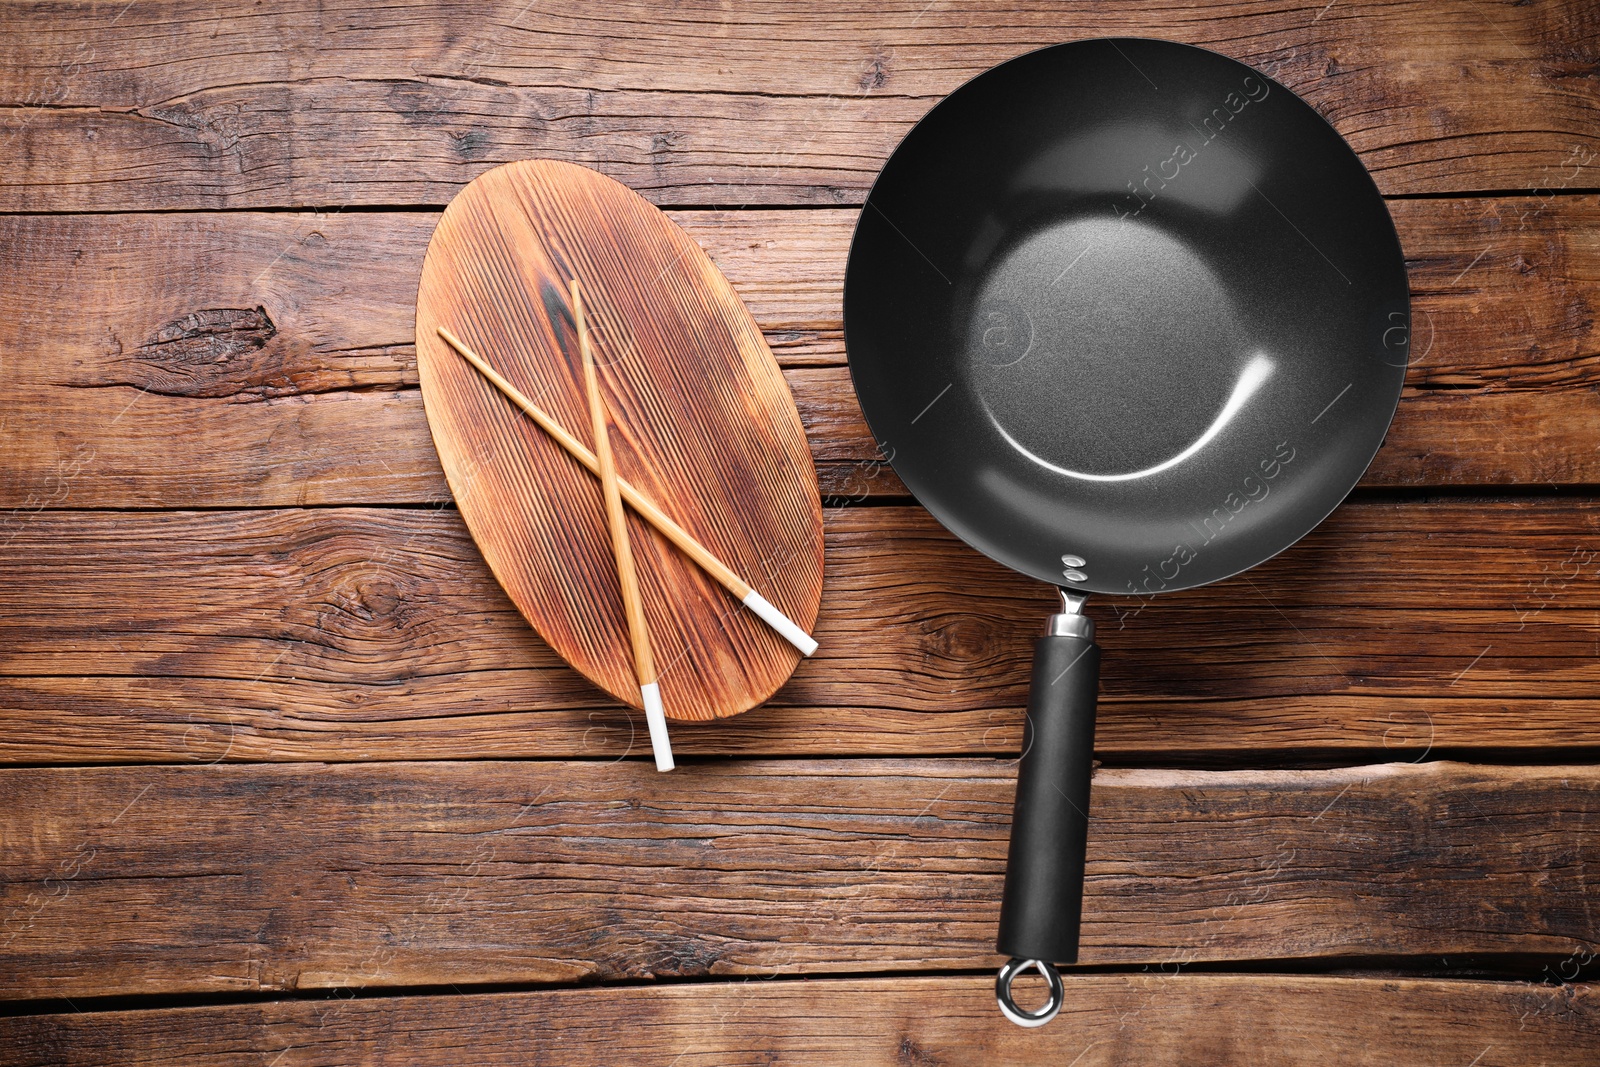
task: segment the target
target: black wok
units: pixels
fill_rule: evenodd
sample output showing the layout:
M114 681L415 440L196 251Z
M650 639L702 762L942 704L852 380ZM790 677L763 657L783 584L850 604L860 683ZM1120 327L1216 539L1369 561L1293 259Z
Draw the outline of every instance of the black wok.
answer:
M1315 527L1352 489L1379 447L1399 400L1408 349L1408 285L1399 241L1380 194L1352 150L1310 106L1261 72L1205 49L1149 39L1097 39L1046 48L1005 63L966 84L934 108L895 150L869 195L852 241L845 283L845 328L850 368L863 411L881 449L912 493L943 525L996 561L1062 588L1063 607L1037 645L997 948L1010 962L999 980L1000 1005L1015 1022L1036 1026L1052 1017L1062 998L1053 963L1076 962L1099 654L1082 602L1090 592L1146 597L1223 579L1271 558ZM1051 980L1051 1000L1038 1012L1021 1011L1009 998L1012 977L1034 965Z

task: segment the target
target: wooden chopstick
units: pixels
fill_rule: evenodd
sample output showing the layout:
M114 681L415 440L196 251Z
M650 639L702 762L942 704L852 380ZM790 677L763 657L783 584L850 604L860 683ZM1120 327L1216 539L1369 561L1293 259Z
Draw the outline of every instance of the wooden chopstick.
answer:
M649 734L658 771L671 771L674 765L634 560L629 539L613 454L610 446L608 421L588 336L579 281L570 280L570 292L586 388L605 511L610 533L637 679L640 686Z
M808 657L817 649L817 642L624 479L618 478L618 487L623 500L730 592L737 599ZM436 333L578 461L593 473L600 474L598 458L444 326L439 326Z

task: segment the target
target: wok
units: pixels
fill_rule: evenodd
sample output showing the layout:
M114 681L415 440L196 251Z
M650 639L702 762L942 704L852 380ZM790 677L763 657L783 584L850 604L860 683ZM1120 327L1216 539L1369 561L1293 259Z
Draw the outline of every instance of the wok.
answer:
M1224 579L1274 556L1315 527L1352 489L1380 446L1400 396L1409 342L1409 294L1402 252L1384 201L1354 152L1306 102L1261 72L1202 48L1155 40L1097 38L1033 51L974 78L936 106L895 149L867 198L851 244L844 290L845 333L853 385L880 448L915 498L967 544L1011 568L1061 588L1062 606L1037 642L997 944L1008 962L996 987L1002 1010L1020 1025L1042 1025L1060 1008L1062 986L1053 964L1077 962L1099 652L1083 603L1089 593L1146 597ZM1016 1006L1010 982L1029 967L1050 979L1050 1000L1036 1012Z

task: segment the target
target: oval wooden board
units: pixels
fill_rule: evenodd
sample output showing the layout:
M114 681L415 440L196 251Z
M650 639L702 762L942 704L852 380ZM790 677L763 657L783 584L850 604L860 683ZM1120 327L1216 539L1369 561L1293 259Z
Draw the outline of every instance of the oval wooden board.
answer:
M584 296L619 473L803 628L813 627L821 597L823 546L819 491L803 428L785 381L752 317L707 254L658 209L623 185L584 167L539 159L500 166L473 180L447 207L429 243L419 289L416 322L419 371L427 417L452 493L481 552L518 609L559 655L604 690L633 707L640 705L598 481L439 338L438 325L451 330L580 441L594 447L567 292L576 275ZM736 715L766 700L791 674L801 655L628 508L628 517L666 713L677 720Z

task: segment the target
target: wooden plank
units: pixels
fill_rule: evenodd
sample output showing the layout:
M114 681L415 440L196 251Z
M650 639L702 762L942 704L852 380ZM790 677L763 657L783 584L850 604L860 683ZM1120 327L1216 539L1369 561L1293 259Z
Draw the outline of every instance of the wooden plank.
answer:
M1111 35L1165 37L1207 46L1262 68L1302 94L1351 141L1386 193L1452 192L1553 186L1600 155L1600 97L1590 75L1598 56L1588 9L1580 0L1538 5L1487 4L1471 0L1275 4L1259 0L1180 7L1149 0L1108 9L1085 0L1064 4L977 0L861 4L832 0L805 5L686 3L666 11L644 0L594 7L572 0L530 7L519 0L388 10L347 0L319 5L312 18L293 0L273 0L229 19L201 0L162 0L126 8L78 0L33 18L18 9L0 43L0 120L9 149L0 210L104 210L329 205L443 204L465 181L495 163L530 157L557 157L597 167L664 204L856 204L899 137L944 95L992 64L1056 41Z
M642 724L556 659L500 593L454 511L312 509L293 511L170 513L38 512L0 539L0 760L54 762L553 757L617 758L646 750ZM1242 578L1169 596L1091 601L1105 651L1098 742L1102 759L1296 750L1419 754L1430 749L1592 747L1600 742L1600 513L1584 500L1346 504L1302 544ZM1033 639L1054 601L1048 589L980 557L915 508L867 507L827 513L829 567L817 632L822 647L764 709L731 721L677 730L673 745L684 754L1015 754ZM677 647L662 646L662 662L689 666Z
M660 776L649 763L464 763L11 769L0 774L0 848L8 878L0 890L0 995L14 998L663 977L990 968L1014 778L1009 761L950 760L708 762ZM1576 766L1515 768L1426 763L1305 771L1102 770L1094 779L1082 965L1502 953L1565 956L1600 947L1600 918L1591 906L1600 878L1600 838L1585 827L1600 814L1600 768Z
M431 502L447 493L422 413L412 344L414 300L432 214L351 212L314 215L228 214L0 218L0 311L0 350L9 354L0 387L0 507L159 507ZM1390 439L1367 476L1366 485L1600 484L1600 325L1600 199L1592 197L1400 202L1392 204L1411 262L1416 310L1415 366ZM853 211L674 212L731 279L788 371L826 494L837 502L904 492L870 439L843 367L840 289Z
M202 1062L220 1067L316 1067L393 1061L423 1067L536 1062L544 1067L655 1062L669 1056L677 1067L724 1067L732 1063L803 1063L820 1067L907 1067L911 1065L1038 1062L1097 1067L1224 1063L1235 1066L1442 1064L1512 1067L1583 1061L1600 1053L1600 1000L1592 986L1503 982L1262 975L1068 975L1065 1011L1044 1030L1024 1031L1003 1020L993 1006L992 982L983 976L740 982L459 996L388 997L109 1012L93 1011L0 1019L0 1067L64 1067Z

